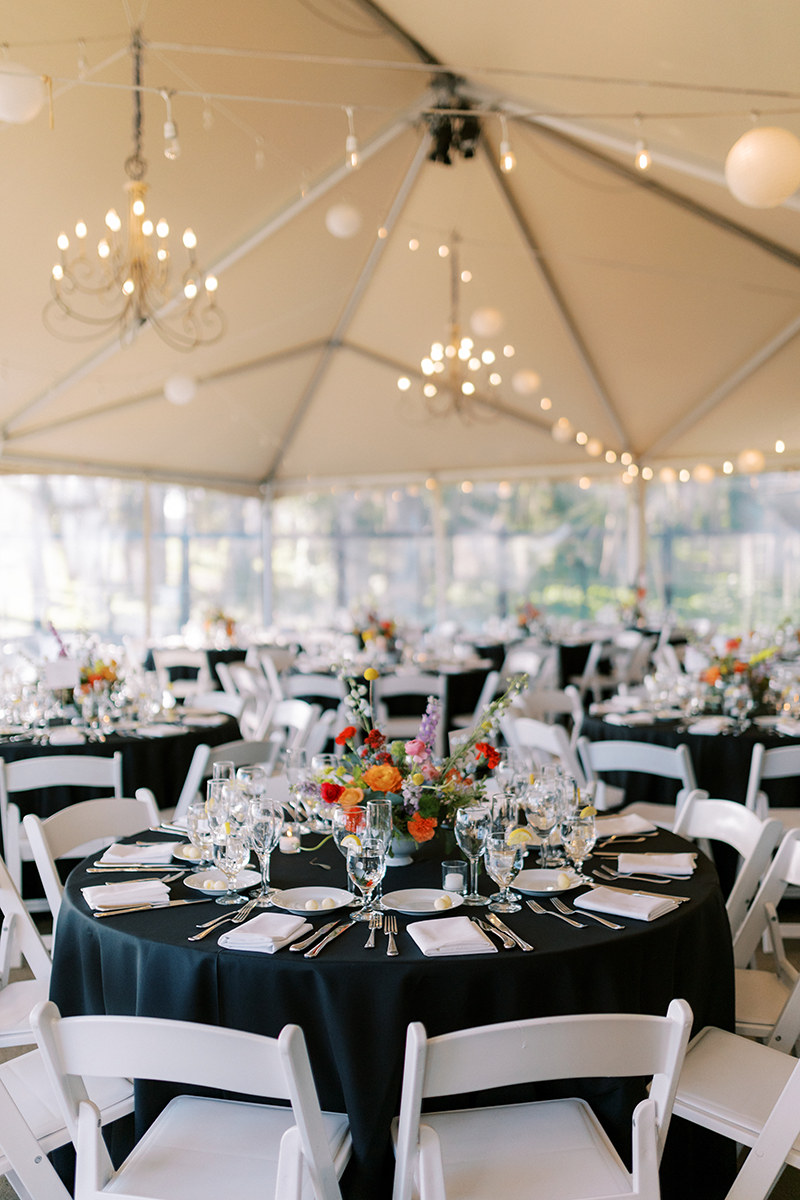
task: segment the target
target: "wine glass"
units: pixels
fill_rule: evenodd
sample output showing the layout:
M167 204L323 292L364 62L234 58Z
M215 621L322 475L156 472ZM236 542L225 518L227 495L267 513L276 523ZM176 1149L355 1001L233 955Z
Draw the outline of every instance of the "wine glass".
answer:
M596 830L594 813L587 813L583 810L569 812L561 821L561 832L562 842L567 854L572 862L580 882L585 883L593 882L583 874L583 865L595 844L596 838Z
M366 824L366 810L363 806L355 805L345 810L336 804L332 814L332 830L334 842L346 861L351 846L355 849L355 842L363 841ZM347 889L353 893L355 899L355 886L347 872Z
M509 843L504 832L490 834L486 841L484 853L487 871L494 882L500 887L501 891L490 900L488 907L492 912L516 912L521 910L521 906L508 889L521 869L524 857L523 846Z
M235 890L235 880L250 858L250 835L245 825L223 834L214 844L214 863L226 878L229 890L216 898L216 903L222 905L240 905L244 903L244 897Z
M374 911L373 900L375 889L383 877L386 867L386 857L382 842L373 838L366 838L358 848L349 847L347 858L347 870L350 878L363 895L363 906L359 912L353 914L353 920L369 920Z
M488 900L477 891L478 863L484 850L492 821L491 811L487 806L477 805L468 805L457 810L455 822L455 835L457 843L470 864L470 879L469 890L463 897L463 903L470 905L485 905Z
M296 749L289 749L285 753L285 769L290 791L293 797L294 820L293 824L299 834L310 832L309 824L304 820L304 811L305 805L304 794L308 787L308 766L306 750L302 748Z
M227 818L227 801L226 790L227 779L208 779L206 787L206 815L212 842L217 842L218 836L224 836L224 828Z
M392 804L389 800L371 800L366 803L366 816L365 837L380 840L384 850L384 856L388 855L393 833ZM373 907L382 909L382 880L376 888L373 900Z
M212 861L212 841L205 801L198 799L188 805L186 814L187 828L191 844L199 853L195 870L207 868Z
M275 890L270 887L270 865L271 855L279 841L283 826L283 810L281 805L261 794L256 794L250 801L249 825L251 844L258 859L261 871L261 886L255 901L255 907L270 907Z
M547 855L549 838L558 823L560 812L560 795L553 779L545 776L538 779L528 790L524 801L528 825L540 838L540 868L546 868L548 863Z

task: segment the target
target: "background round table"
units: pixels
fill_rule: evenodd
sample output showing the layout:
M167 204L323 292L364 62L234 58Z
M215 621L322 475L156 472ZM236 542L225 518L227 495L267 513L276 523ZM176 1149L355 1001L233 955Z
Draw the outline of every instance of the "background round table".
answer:
M431 1036L473 1025L527 1017L587 1011L628 1011L664 1014L672 997L683 997L692 1005L696 1029L708 1023L733 1028L733 977L731 942L721 893L713 866L701 856L695 876L672 889L692 899L653 923L629 921L621 933L590 922L580 930L524 910L507 918L509 925L536 947L533 953L499 950L494 954L425 958L404 929L413 918L398 914L400 956L387 958L382 934L375 950L365 950L366 926L354 925L313 960L284 950L272 955L218 949L216 934L198 943L187 942L197 923L223 911L212 903L96 919L90 912L79 889L103 877L86 874L82 863L70 876L58 924L51 995L65 1015L85 1013L135 1014L197 1020L276 1036L287 1021L302 1025L323 1107L349 1112L355 1152L344 1178L343 1193L352 1200L377 1200L391 1193L392 1165L388 1125L398 1110L406 1027L411 1020L422 1020ZM675 1119L664 1167L664 1197L686 1197L706 1173L701 1191L708 1200L724 1194L730 1145ZM312 853L273 856L272 878L275 886L344 885L344 862L330 842ZM608 1080L570 1083L566 1093L588 1095L609 1126L628 1136L630 1108L641 1097L637 1087ZM387 870L383 891L440 885L440 856ZM165 1088L151 1084L139 1088L136 1120L143 1128L165 1102ZM172 884L172 898L198 896L180 883ZM686 845L667 832L658 839L661 848ZM489 894L496 888L484 875L481 888Z

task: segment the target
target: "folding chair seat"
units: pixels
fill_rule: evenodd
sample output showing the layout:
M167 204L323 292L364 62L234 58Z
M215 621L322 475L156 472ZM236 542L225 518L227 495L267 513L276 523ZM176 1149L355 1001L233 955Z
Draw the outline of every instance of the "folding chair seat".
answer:
M138 1017L87 1016L62 1019L55 1005L49 1002L36 1007L32 1020L47 1072L77 1151L75 1200L94 1200L119 1193L133 1200L156 1196L173 1200L197 1195L225 1197L253 1194L284 1200L342 1200L338 1180L350 1156L351 1142L346 1115L320 1111L302 1031L296 1026L285 1026L278 1038L187 1022ZM99 1128L96 1107L86 1098L85 1077L123 1074L138 1081L157 1081L240 1094L248 1100L219 1099L211 1096L180 1094L172 1098L118 1169L114 1170ZM290 1101L288 1106L253 1102L253 1097Z
M691 1024L691 1010L683 1000L673 1000L665 1017L617 1014L597 1014L540 1018L463 1030L428 1039L421 1023L409 1025L399 1119L393 1125L396 1154L393 1200L483 1199L490 1195L509 1200L579 1200L623 1196L651 1200L659 1197L658 1168L671 1116L674 1094ZM628 1171L587 1102L575 1098L441 1112L421 1111L423 1101L533 1081L626 1076L651 1078L650 1094L636 1106L632 1121L632 1171Z

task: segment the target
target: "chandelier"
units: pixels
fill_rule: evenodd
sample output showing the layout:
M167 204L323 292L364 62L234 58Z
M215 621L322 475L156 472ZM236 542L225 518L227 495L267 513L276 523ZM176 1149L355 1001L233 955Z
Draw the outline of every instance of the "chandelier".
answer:
M56 240L61 255L51 272L52 297L42 313L45 325L54 336L80 343L118 330L123 342L131 340L138 329L149 324L172 349L186 351L218 340L224 331L224 319L216 304L217 278L203 272L196 262L196 235L188 227L181 238L187 257L178 292L172 280L168 225L163 218L155 222L146 213L146 163L142 155L141 63L143 45L139 29L135 31L131 45L133 65L133 152L125 162L127 223L112 207L105 216L106 231L98 243L96 256L86 254L87 226L82 220L75 225L76 249L70 256L70 238L62 231ZM76 322L90 328L89 333L78 333Z
M472 337L462 335L459 318L462 275L460 261L460 235L455 231L451 236L449 247L440 249L440 253L449 255L451 272L450 301L450 315L447 342L434 342L419 364L425 380L422 390L427 409L435 416L458 415L462 417L495 417L487 392L494 392L503 380L497 366L495 352L489 348L479 350ZM504 352L513 354L512 347L506 347ZM494 310L483 310L488 314Z

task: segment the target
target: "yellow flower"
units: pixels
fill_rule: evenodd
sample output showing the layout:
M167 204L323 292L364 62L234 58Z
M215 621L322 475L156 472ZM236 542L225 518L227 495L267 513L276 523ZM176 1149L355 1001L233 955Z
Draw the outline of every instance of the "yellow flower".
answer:
M411 775L411 781L415 786L420 786L425 783L425 778L423 774L419 772L417 772Z
M375 668L369 667L364 672L364 677L367 681L371 682L379 677L379 672Z

